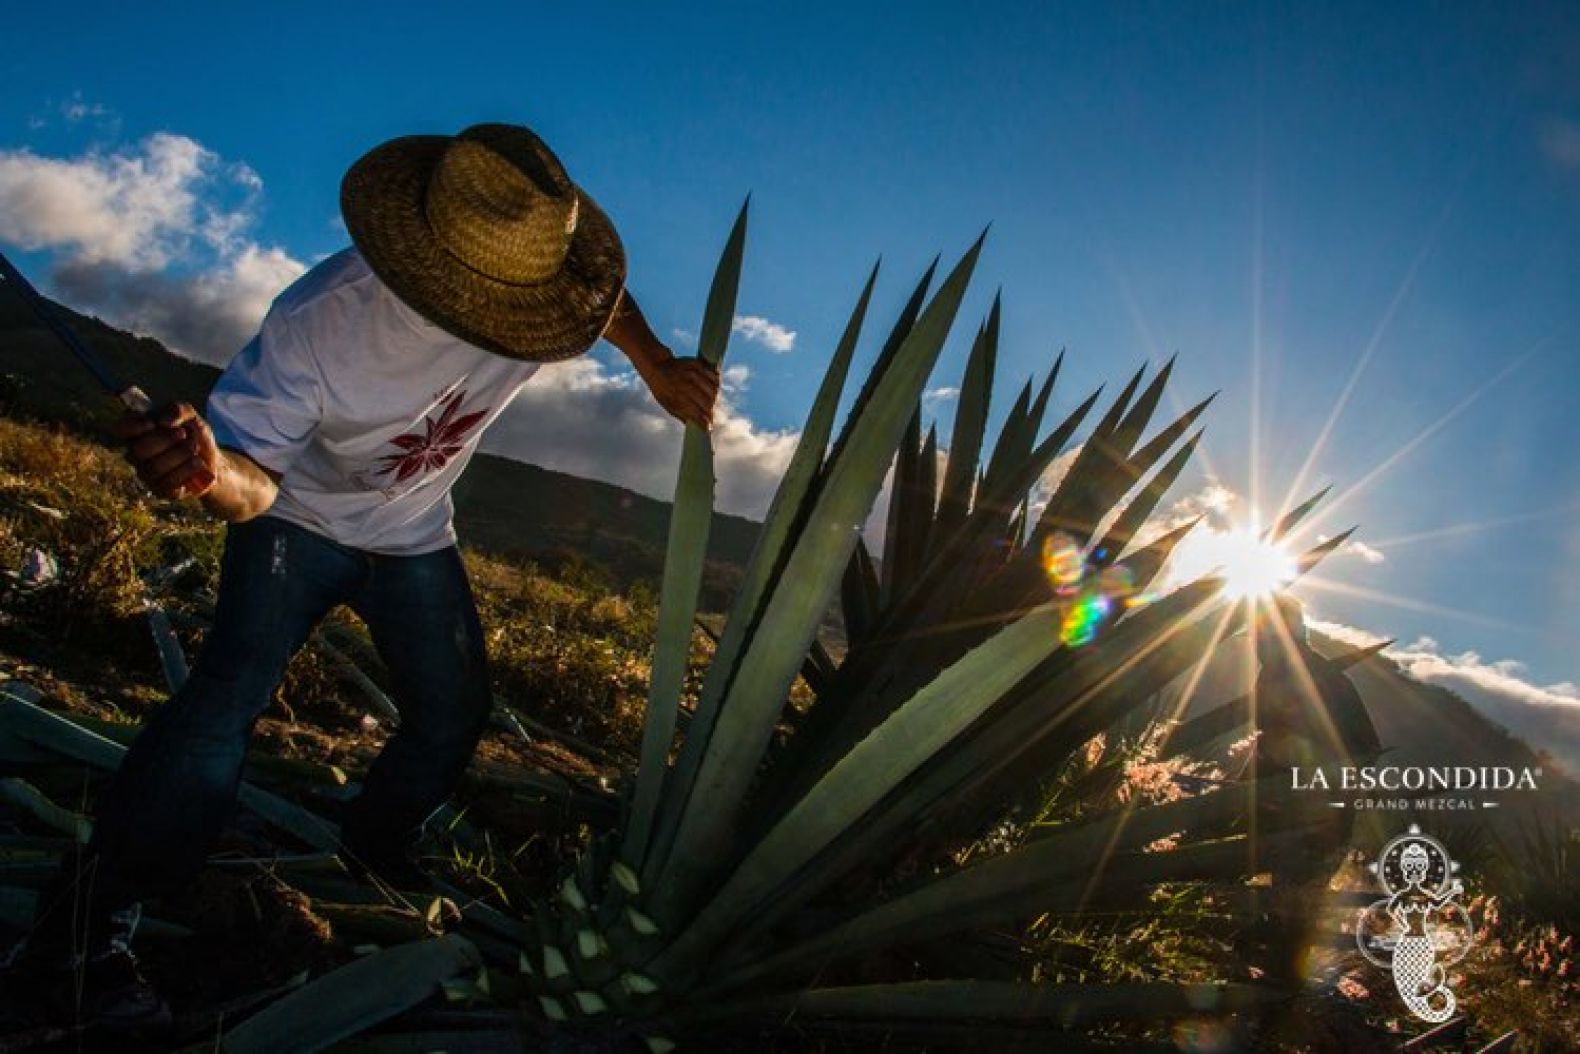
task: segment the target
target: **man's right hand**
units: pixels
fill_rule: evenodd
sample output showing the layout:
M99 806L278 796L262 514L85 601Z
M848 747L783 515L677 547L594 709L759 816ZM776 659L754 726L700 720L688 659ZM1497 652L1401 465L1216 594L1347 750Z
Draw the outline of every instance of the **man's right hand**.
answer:
M115 425L116 434L126 443L125 458L134 468L143 484L158 497L172 499L200 497L212 489L218 476L220 453L209 426L190 404L181 403L163 408L149 415L126 414Z

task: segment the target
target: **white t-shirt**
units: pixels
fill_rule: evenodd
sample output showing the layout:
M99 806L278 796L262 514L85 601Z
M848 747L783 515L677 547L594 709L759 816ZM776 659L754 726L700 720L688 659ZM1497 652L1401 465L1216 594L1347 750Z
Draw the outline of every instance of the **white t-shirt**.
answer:
M269 515L293 522L350 547L383 554L414 555L454 544L452 487L476 448L480 436L535 372L538 364L515 360L474 347L424 319L392 294L352 247L321 262L277 297L258 334L227 366L209 396L206 415L220 445L238 450L283 478Z

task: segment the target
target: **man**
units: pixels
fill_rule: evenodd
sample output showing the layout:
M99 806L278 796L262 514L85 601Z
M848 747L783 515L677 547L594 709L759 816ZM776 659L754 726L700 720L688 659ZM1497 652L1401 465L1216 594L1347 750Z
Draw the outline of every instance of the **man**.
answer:
M324 261L285 291L210 393L205 416L185 404L120 423L128 459L153 494L195 500L228 524L215 621L188 682L149 721L102 800L92 843L45 894L23 963L34 976L73 977L76 1014L110 1025L156 1022L169 1012L139 976L128 946L141 898L177 889L196 874L233 806L249 736L292 655L329 610L346 603L362 617L390 673L402 719L344 817L341 840L348 863L406 889L423 881L407 855L425 820L453 792L484 728L491 706L482 632L453 531L450 490L488 427L542 363L579 356L602 336L626 354L663 409L706 429L718 391L717 371L699 360L676 358L654 335L625 285L625 251L610 221L542 141L525 128L497 124L472 127L455 136L413 136L384 143L353 164L342 185L342 212L354 246Z

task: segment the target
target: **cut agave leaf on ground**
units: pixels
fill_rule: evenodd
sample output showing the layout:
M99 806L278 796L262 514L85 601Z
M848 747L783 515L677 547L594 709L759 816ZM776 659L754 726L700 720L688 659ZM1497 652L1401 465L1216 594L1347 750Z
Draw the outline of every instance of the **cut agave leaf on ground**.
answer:
M0 683L0 728L33 744L107 771L118 769L126 748L36 704L39 694L13 682ZM295 804L245 782L239 790L238 799L243 805L270 823L316 849L332 850L338 846L338 832L334 825Z
M475 974L482 966L482 957L466 939L453 934L439 938L411 943L376 952L333 971L278 1001L225 1034L219 1046L227 1054L302 1054L323 1050L336 1042L382 1022L440 993L442 983L463 974Z

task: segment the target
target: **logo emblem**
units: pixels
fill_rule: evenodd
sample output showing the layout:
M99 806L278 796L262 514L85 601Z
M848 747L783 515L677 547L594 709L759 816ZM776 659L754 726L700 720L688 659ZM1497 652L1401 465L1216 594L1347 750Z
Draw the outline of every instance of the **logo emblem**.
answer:
M1358 949L1369 962L1392 973L1399 996L1415 1016L1430 1023L1442 1023L1454 1015L1458 1003L1449 983L1446 970L1463 959L1474 943L1474 930L1467 912L1457 899L1464 891L1457 864L1442 845L1414 825L1386 844L1370 869L1387 895L1359 911L1354 932Z

